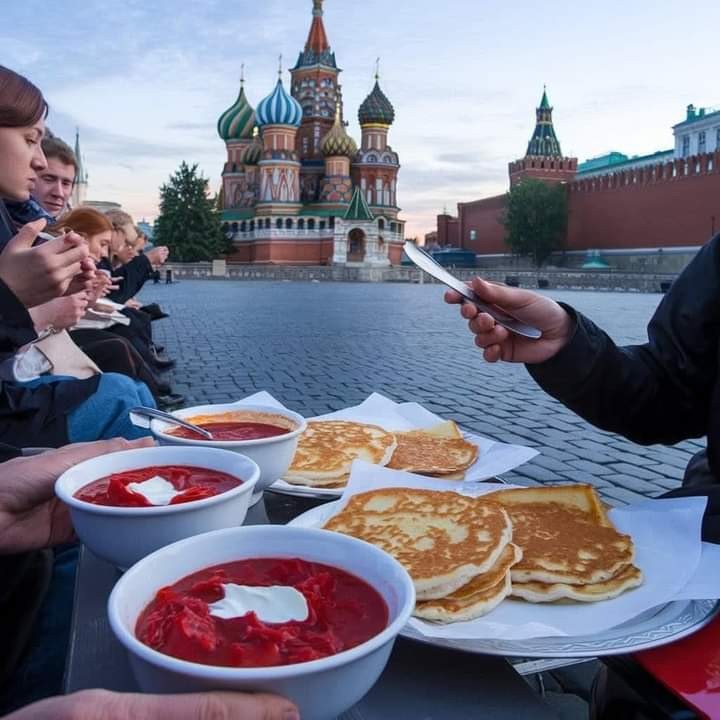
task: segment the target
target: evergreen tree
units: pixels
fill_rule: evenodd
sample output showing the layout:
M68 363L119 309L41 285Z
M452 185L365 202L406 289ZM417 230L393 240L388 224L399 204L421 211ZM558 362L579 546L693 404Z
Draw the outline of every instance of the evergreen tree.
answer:
M216 198L209 197L208 180L197 173L197 164L190 166L184 160L180 167L160 189L160 214L155 222L154 241L155 245L166 245L170 250L170 259L182 262L192 262L216 259L228 250L228 242L221 228L221 217Z
M567 193L564 185L547 183L536 179L523 179L511 188L506 197L506 208L503 220L506 230L505 242L515 253L532 257L536 266L540 267L554 250L562 249L566 235L568 212Z

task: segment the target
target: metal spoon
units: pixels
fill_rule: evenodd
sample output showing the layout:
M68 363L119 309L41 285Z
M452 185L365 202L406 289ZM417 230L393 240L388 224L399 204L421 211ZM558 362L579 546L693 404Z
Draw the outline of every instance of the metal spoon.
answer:
M203 428L181 419L169 413L157 409L140 406L132 408L129 412L129 417L131 422L137 427L150 428L150 421L147 419L158 419L174 425L180 426L198 433L202 436L209 440L213 440L213 435L208 431Z

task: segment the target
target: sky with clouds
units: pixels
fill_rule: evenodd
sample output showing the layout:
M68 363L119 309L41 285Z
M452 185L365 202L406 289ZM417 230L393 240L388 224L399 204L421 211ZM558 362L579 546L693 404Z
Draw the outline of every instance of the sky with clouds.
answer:
M686 105L720 106L716 33L720 23L720 1L697 0L689 5L671 0L443 0L325 0L325 25L340 68L348 130L359 140L356 109L372 87L376 56L381 56L381 85L397 110L389 141L402 160L397 190L410 237L433 230L436 213L462 202L505 191L508 162L523 155L534 125L534 111L546 82L562 151L583 160L613 150L639 155L672 147L672 125L684 119ZM138 218L156 216L159 187L183 160L197 163L216 191L226 150L215 129L217 118L237 96L241 63L245 63L246 91L253 106L273 89L280 52L292 65L305 41L311 18L312 0L55 0L3 0L0 30L0 62L28 76L44 91L51 107L49 125L71 143L78 125L90 182L89 199L118 201Z

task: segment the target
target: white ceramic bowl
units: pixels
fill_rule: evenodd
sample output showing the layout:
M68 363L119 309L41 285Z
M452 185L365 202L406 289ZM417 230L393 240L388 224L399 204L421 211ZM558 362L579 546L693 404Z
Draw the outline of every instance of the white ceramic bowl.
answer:
M61 475L55 483L55 493L69 508L73 524L78 536L89 549L98 556L124 569L158 549L179 540L218 529L240 526L244 522L254 488L260 476L258 465L243 455L211 448L172 447L150 447L113 453L82 462ZM239 486L209 498L173 505L153 507L120 507L97 505L74 498L74 493L89 483L114 473L152 466L182 465L216 470L227 473L244 481Z
M276 526L251 526L214 532L184 540L162 549L139 562L118 581L109 599L109 620L114 633L127 650L136 680L143 691L165 693L201 691L215 689L271 692L287 697L298 705L301 717L307 720L331 720L360 700L375 683L385 667L397 635L411 615L415 600L414 586L405 569L392 557L377 547L351 537L323 530ZM338 567L364 579L384 597L389 609L389 624L382 632L354 648L319 660L277 667L235 668L202 665L167 656L141 643L134 632L138 616L160 589L194 572L225 562L262 557L297 557Z
M295 429L285 434L273 437L250 440L232 441L194 440L174 436L167 433L173 426L159 420L153 420L150 425L151 432L161 444L185 445L199 447L214 447L241 453L255 461L260 468L261 476L255 491L255 500L259 499L262 492L279 478L284 475L291 463L301 434L307 427L306 420L299 414L289 410L263 405L241 405L236 403L198 406L175 411L171 414L182 419L203 415L209 415L239 412L253 412L268 413L283 416L291 421L296 425Z

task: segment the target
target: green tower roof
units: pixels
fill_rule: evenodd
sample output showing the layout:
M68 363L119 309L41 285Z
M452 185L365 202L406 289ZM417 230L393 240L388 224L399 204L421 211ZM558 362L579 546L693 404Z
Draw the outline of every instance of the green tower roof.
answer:
M552 107L549 102L545 88L544 89L540 104L536 110L536 126L533 134L528 144L526 156L535 157L562 157L560 145L555 133L552 118Z
M374 217L359 186L355 186L353 194L347 210L344 216L344 220L359 221L373 221Z

